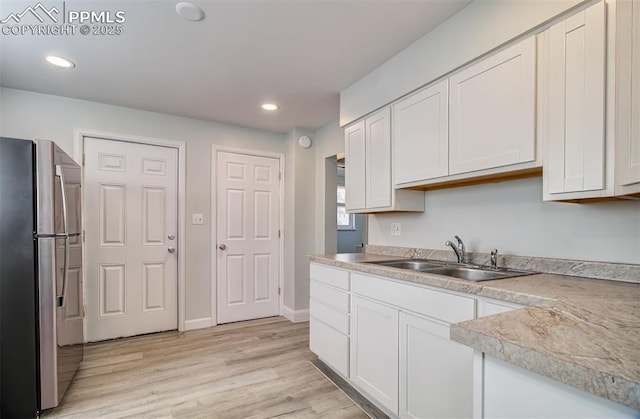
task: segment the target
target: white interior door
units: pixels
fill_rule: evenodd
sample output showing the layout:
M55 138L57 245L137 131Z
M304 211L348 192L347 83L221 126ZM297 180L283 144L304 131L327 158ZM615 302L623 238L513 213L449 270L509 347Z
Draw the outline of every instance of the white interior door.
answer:
M218 323L224 323L279 315L278 287L279 281L279 159L218 151L217 156L217 237L217 246L214 250L217 254L217 299Z
M88 342L173 329L177 328L177 192L177 150L173 148L85 137L84 151L85 155L86 251L86 334Z

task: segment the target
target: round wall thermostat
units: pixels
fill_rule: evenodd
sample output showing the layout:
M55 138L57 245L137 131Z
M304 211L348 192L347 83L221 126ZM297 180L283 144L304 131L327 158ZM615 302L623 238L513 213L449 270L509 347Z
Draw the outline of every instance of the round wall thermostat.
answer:
M306 136L301 136L298 141L300 146L305 149L310 147L312 142L311 141L310 137Z

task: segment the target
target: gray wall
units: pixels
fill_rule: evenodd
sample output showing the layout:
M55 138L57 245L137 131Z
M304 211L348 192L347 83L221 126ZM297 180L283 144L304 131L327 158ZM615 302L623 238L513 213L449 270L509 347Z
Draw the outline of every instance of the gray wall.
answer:
M316 144L315 131L300 129L295 129L288 133L289 154L290 158L288 182L287 189L290 202L288 206L289 212L286 216L285 236L288 240L288 244L291 248L288 253L294 256L286 261L287 269L285 288L285 305L291 309L298 311L303 311L309 308L309 264L307 256L315 253L316 216L315 205L316 189L315 168ZM306 150L298 145L298 138L303 135L309 136L312 140L312 146Z
M213 144L280 153L285 154L287 168L294 168L288 136L223 124L113 106L92 102L2 88L0 92L0 135L28 139L52 139L72 156L74 152L74 130L78 128L186 142L186 213L187 217L186 234L186 320L209 318L215 311L210 305L211 286L211 239L212 235L211 204L211 148ZM310 225L307 229L312 244L315 216L313 206L314 189L307 196L303 194L305 185L314 184L314 168L287 173L295 173L300 189L297 199L311 201ZM291 247L288 242L294 237L285 233L285 260L295 262ZM205 225L190 225L190 213L204 213ZM290 216L295 212L291 202L292 197L286 196L285 213ZM285 270L285 281L291 286L294 282L293 270ZM313 157L304 160L300 155L298 165L306 165ZM287 301L292 309L296 305L295 296ZM304 291L308 288L308 279L300 288ZM302 299L303 305L308 303L308 296Z
M504 254L640 264L640 201L625 201L579 204L542 202L542 178L533 178L427 192L425 213L389 214L370 216L369 229L369 244L445 249L444 242L457 234L463 238L469 251L489 252L494 247ZM400 222L402 236L390 236L391 223Z

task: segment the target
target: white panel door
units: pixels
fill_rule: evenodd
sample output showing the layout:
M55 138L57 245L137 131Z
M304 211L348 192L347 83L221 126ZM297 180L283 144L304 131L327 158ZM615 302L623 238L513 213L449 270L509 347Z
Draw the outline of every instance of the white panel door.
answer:
M605 36L605 2L601 2L549 28L549 35L548 128L546 144L545 174L549 193L558 193L599 190L604 188L605 164L605 61L606 57Z
M86 334L88 342L174 329L177 328L177 190L177 150L172 148L85 137L84 151L85 155L86 248L87 274L86 284L87 300Z
M279 314L279 301L278 297L279 277L279 160L275 158L225 152L217 152L217 169L216 226L217 248L213 250L217 255L217 323L225 323L274 316Z
M393 105L393 136L392 134L394 183L400 185L448 175L448 80L444 80Z
M391 412L397 414L398 408L398 310L369 300L352 296L350 355L350 379L362 390Z
M364 121L361 121L345 129L345 170L346 210L361 209L366 208L366 159L365 130Z
M370 208L392 207L391 135L390 114L390 109L388 107L365 119L366 167L366 207ZM346 166L348 167L350 163L347 155Z
M535 139L536 45L535 37L531 37L471 66L450 77L450 150L449 174L456 174L526 162L535 160Z
M449 324L411 315L401 312L399 319L400 328L399 363L399 417L404 418L471 418L473 411L473 349L449 339Z

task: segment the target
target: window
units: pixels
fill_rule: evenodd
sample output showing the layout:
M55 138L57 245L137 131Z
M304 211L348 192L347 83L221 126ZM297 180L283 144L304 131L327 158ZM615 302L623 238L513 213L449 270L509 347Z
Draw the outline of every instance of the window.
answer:
M355 230L355 215L347 213L345 208L346 196L345 186L339 185L337 187L337 226L338 230Z

